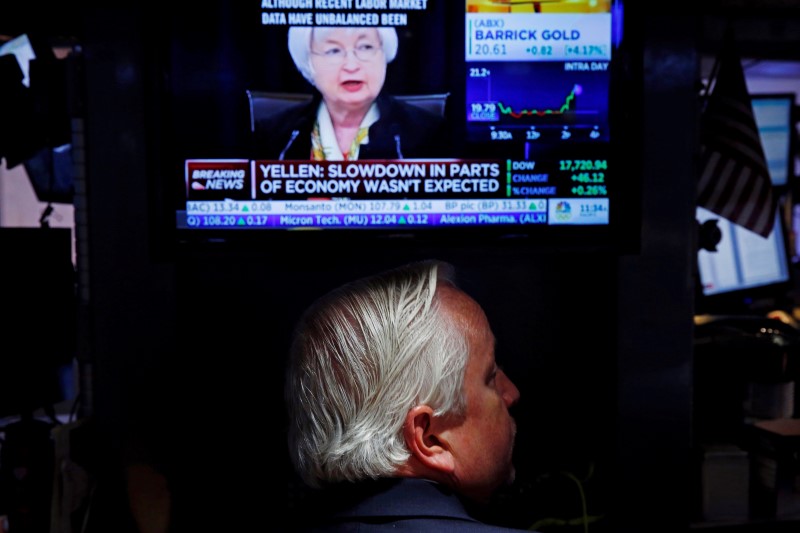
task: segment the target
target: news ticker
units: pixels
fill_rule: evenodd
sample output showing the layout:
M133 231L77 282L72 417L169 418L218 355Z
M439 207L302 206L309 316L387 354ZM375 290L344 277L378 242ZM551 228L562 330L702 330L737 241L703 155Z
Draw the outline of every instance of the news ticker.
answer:
M189 201L185 212L178 212L178 226L182 228L263 228L286 229L313 228L403 228L516 225L606 225L609 221L609 203L607 198L586 199L564 198L525 200L521 199L501 200L491 198L462 200L356 200L331 198L322 200L290 201Z

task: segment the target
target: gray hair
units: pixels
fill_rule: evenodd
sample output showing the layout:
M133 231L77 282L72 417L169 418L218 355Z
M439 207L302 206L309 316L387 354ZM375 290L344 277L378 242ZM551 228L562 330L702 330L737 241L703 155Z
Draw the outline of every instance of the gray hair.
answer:
M314 69L311 64L311 45L314 32L319 31L328 31L336 29L361 30L366 27L321 27L293 26L288 29L288 48L291 56L297 68L307 81L314 85ZM380 38L387 65L395 58L398 48L398 36L394 27L375 27Z
M327 483L390 477L410 456L401 431L408 411L416 405L430 405L435 416L464 414L467 405L462 391L468 355L467 341L459 325L441 309L436 290L438 283L453 284L452 266L438 261L424 261L411 264L346 284L319 299L305 312L294 332L287 369L285 394L288 410L288 442L291 459L298 474L310 487L320 487Z

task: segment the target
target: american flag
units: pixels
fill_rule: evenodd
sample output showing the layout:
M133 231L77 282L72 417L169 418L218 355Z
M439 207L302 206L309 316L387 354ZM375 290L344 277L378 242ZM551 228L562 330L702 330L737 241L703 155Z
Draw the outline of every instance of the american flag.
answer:
M719 215L764 237L768 236L772 230L775 217L776 205L771 181L740 59L735 49L732 37L728 36L717 62L717 74L714 80L709 80L710 91L700 120L701 160L697 204Z

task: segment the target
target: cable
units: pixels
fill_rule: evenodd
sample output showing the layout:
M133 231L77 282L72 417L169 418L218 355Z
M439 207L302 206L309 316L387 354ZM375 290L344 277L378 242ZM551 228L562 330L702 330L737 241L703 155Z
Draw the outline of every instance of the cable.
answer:
M579 518L566 519L553 517L546 517L538 520L527 529L532 530L539 530L548 526L572 526L583 525L583 529L584 533L588 533L590 524L596 522L601 519L603 515L590 516L588 513L588 507L586 493L584 487L584 483L592 477L594 470L594 466L592 462L584 480L578 479L575 475L568 471L562 471L558 473L575 483L577 486L581 504L581 513ZM539 478L544 479L552 478L552 474L545 474Z
M82 395L79 391L76 395L69 413L69 417L68 421L71 422L75 421L78 408L80 406Z
M588 513L585 493L582 482L578 479L571 473L566 471L562 471L561 473L576 483L581 501L582 513L582 520L584 527L584 532L588 533L589 524L588 519Z

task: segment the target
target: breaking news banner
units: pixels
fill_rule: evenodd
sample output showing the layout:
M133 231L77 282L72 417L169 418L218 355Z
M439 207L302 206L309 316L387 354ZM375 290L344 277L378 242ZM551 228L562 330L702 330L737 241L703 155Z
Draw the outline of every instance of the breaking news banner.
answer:
M212 160L186 160L187 196L189 200L212 200L225 198L239 200L267 200L300 199L312 197L344 197L357 199L424 198L507 198L506 175L506 160L440 160L338 161Z
M250 160L245 159L227 160L203 159L205 160L186 160L185 165L185 175L187 195L187 200L208 200L228 198L236 200L247 200L252 199L252 181L250 173Z

